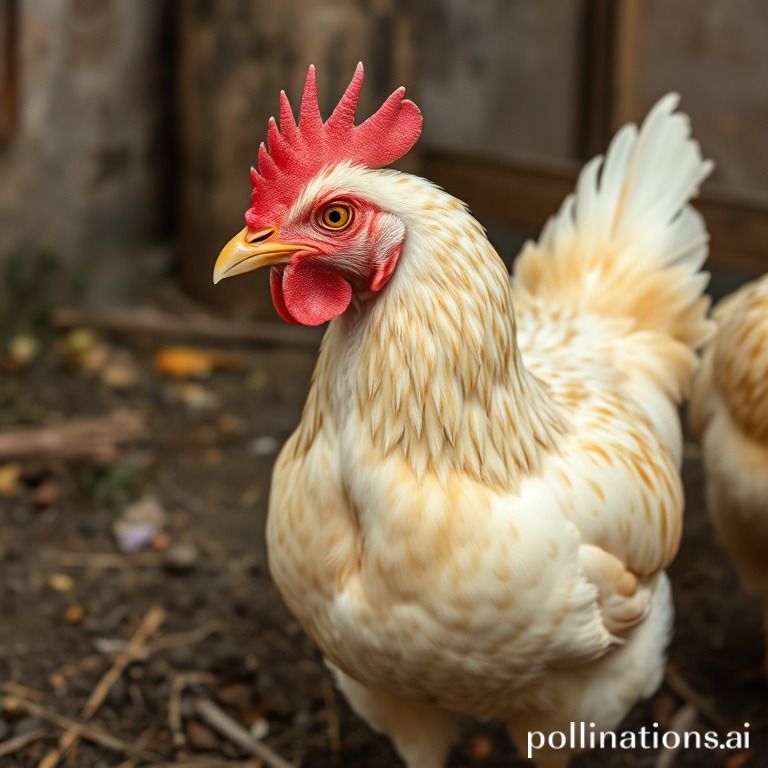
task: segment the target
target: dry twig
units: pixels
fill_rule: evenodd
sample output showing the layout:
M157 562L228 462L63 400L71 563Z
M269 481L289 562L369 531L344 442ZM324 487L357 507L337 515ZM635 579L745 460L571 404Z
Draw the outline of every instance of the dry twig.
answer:
M333 752L337 753L341 751L340 721L336 696L331 680L327 677L323 677L322 682L322 692L325 705L324 709L325 713L329 743Z
M212 683L217 679L212 674L191 672L189 673L176 675L173 680L169 697L168 714L169 725L175 746L180 746L187 742L182 729L182 700L184 691L189 685Z
M109 463L118 457L121 446L138 441L144 434L144 427L141 419L135 412L117 411L110 416L103 418L71 421L51 426L0 431L0 462L31 459L65 461L90 461L100 463Z
M61 552L56 554L56 562L60 567L83 568L126 570L137 568L154 568L162 566L165 561L164 555L159 552L142 552L117 554L113 553Z
M288 762L266 745L252 738L246 729L210 700L199 698L194 701L194 712L212 728L242 750L260 759L270 768L294 768L293 764Z
M300 329L282 324L265 322L246 322L227 319L200 312L176 315L151 307L129 307L98 310L85 310L74 308L61 308L54 314L54 324L61 329L82 326L115 333L130 334L147 334L189 339L215 340L235 342L257 342L271 344L287 344L316 347L320 338L319 332Z
M192 645L201 642L221 629L221 622L214 620L210 620L196 628L186 631L162 636L149 645L148 652L150 655L161 651Z
M150 609L132 637L125 651L117 656L112 665L99 681L86 702L81 713L80 722L74 723L60 737L57 747L46 755L38 764L38 768L54 768L60 760L77 742L82 735L87 721L96 713L110 691L130 663L145 652L145 646L148 640L160 626L165 617L165 610L156 606Z
M691 704L714 725L721 731L728 731L728 725L704 696L691 687L674 665L668 664L667 666L665 680L671 689L687 703Z
M14 754L35 741L41 738L45 735L45 729L39 728L9 739L0 744L0 758Z
M687 732L691 730L698 717L698 709L692 704L686 704L678 710L673 717L668 730L677 733L680 739L676 747L666 747L661 750L656 761L655 768L670 768L672 765L678 752L683 748L683 735Z
M25 700L37 702L42 700L42 696L40 692L20 684L12 681L1 683L0 689L4 692L14 697L18 697Z
M15 694L10 694L4 699L5 703L23 710L29 714L66 731L78 727L82 738L116 752L138 756L148 759L154 759L154 755L133 745L94 726L84 725L26 698L22 698ZM9 686L3 685L4 690ZM0 756L5 753L0 752Z
M253 760L239 761L231 761L221 758L200 758L187 761L177 762L155 763L143 766L141 768L263 768L263 763L257 759Z

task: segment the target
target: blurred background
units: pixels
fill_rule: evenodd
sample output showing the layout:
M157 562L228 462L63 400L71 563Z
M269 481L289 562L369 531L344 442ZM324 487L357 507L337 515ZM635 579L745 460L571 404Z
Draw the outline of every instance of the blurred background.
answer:
M391 748L352 717L335 693L311 645L284 610L265 570L263 530L272 461L299 417L319 339L317 331L279 324L262 273L211 286L212 265L221 246L240 228L249 200L248 171L283 87L297 105L308 63L317 65L321 104L327 116L361 59L367 76L359 113L370 113L396 86L404 84L425 115L423 139L400 166L430 178L468 203L508 264L572 188L578 170L624 122L640 120L661 94L677 90L705 152L717 165L698 202L711 232L712 291L718 296L766 269L768 254L768 5L758 0L572 0L552 4L529 0L177 0L0 0L0 695L0 765L36 765L50 753L71 718L93 719L93 730L49 764L96 765L271 765L252 745L266 744L302 766L391 766ZM674 571L679 620L668 681L658 696L632 714L636 724L654 719L669 724L682 705L695 703L701 728L754 720L752 747L726 756L692 750L676 757L679 766L768 766L766 691L754 673L760 658L759 617L714 543L703 506L697 447L690 444L685 467L690 502L686 541ZM451 760L453 766L514 764L505 736L491 726L475 729ZM617 754L581 757L579 766L653 765L656 757ZM227 736L208 705L246 734ZM112 686L98 685L115 663L123 667Z

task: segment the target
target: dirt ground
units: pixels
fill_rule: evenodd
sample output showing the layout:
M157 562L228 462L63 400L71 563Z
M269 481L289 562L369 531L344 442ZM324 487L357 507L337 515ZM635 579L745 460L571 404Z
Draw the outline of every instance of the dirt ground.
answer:
M142 415L149 435L105 467L30 462L5 481L0 516L0 751L12 738L30 742L0 758L2 768L36 766L63 731L51 718L76 719L103 675L121 656L129 662L92 718L94 728L121 740L106 746L82 737L59 764L78 768L177 764L187 766L259 765L201 715L200 702L211 702L286 759L308 768L398 765L390 745L358 721L335 690L316 650L283 606L265 568L264 527L270 472L276 451L295 426L316 352L306 348L248 348L247 370L220 371L201 383L175 382L157 376L150 363L155 342L109 338L109 348L131 371L132 380L107 383L75 364L50 340L27 370L1 376L0 426L48 424L76 417L105 415L121 407ZM760 673L762 645L758 607L740 591L734 574L714 542L702 501L700 464L695 446L689 445L686 458L687 518L681 553L671 572L678 614L670 656L671 676L651 701L636 706L626 726L669 725L687 703L696 707L695 729L751 727L750 748L718 752L690 750L677 754L675 766L768 767L768 691ZM451 768L492 768L529 764L517 758L498 725L473 725L451 759ZM160 528L144 551L124 552L117 547L114 527L133 502L154 497L164 513ZM575 766L655 766L657 752L586 753ZM164 620L133 657L126 657L126 643L155 605L164 611ZM146 753L131 756L128 746Z

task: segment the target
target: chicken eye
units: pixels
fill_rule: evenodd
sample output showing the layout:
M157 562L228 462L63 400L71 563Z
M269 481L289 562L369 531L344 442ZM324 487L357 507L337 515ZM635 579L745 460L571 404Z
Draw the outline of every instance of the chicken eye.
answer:
M319 222L323 227L333 230L340 230L346 228L350 223L352 219L352 211L350 207L346 205L337 203L326 206L323 210L319 218Z

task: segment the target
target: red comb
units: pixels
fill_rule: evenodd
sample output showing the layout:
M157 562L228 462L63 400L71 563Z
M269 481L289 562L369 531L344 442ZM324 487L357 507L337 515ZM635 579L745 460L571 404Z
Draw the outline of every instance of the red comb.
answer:
M250 176L253 188L252 207L246 214L246 224L255 229L274 225L273 216L278 208L290 205L304 186L322 167L345 161L373 168L386 166L406 154L416 142L421 132L422 116L417 106L405 97L405 88L399 88L390 95L378 110L360 125L355 125L355 112L364 78L363 64L359 63L350 83L330 117L323 123L318 103L315 70L313 66L309 67L302 97L298 125L285 92L280 93L280 128L273 117L268 122L269 151L262 142L259 149L258 168L251 168Z

